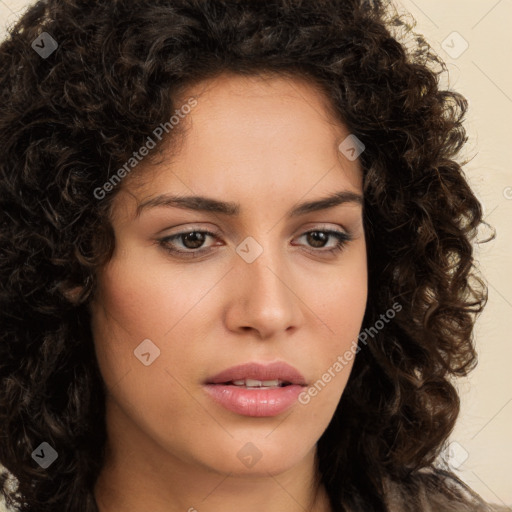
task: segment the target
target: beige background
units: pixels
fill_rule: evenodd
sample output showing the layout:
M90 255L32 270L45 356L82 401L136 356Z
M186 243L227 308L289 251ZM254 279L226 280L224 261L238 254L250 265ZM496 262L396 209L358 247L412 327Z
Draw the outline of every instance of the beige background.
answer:
M459 475L487 500L500 505L512 505L512 480L510 468L512 453L511 427L512 423L512 393L511 378L512 342L509 335L512 330L512 221L512 141L510 123L512 111L512 37L510 27L512 16L512 0L394 0L397 10L410 13L417 23L414 31L424 35L431 46L445 61L449 70L444 85L465 95L470 104L466 127L470 139L463 155L474 159L464 167L467 177L484 206L485 218L498 232L494 241L476 248L476 255L480 262L480 268L489 286L489 303L477 322L476 341L480 363L470 377L459 383L462 401L462 413L451 439L453 443L448 457ZM0 0L0 37L4 37L5 27L13 23L29 3L25 0ZM482 230L481 238L485 239L486 231Z

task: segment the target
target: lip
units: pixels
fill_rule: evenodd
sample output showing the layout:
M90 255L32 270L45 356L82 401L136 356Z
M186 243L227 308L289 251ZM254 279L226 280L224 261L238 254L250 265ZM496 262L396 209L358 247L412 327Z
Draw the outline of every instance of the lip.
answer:
M279 380L288 382L295 385L304 386L307 384L303 375L294 367L282 361L270 363L263 363L251 362L231 367L207 379L205 384L220 384L235 380L247 379L264 380Z
M280 361L268 364L252 362L229 368L208 379L204 384L204 388L207 393L215 402L234 413L246 416L257 417L271 417L282 413L294 404L306 385L306 381L303 375L294 367L284 362ZM228 384L229 381L243 379L268 380L280 380L292 384L286 386L269 389L247 388Z

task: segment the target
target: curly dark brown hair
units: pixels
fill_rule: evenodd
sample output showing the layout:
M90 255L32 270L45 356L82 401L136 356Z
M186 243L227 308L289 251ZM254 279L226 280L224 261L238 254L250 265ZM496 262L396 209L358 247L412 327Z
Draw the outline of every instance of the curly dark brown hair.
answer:
M115 241L109 218L112 201L122 184L99 201L95 193L150 135L155 126L168 120L178 106L177 97L188 86L224 72L251 75L266 73L305 78L324 91L334 116L364 143L365 151L359 156L364 175L364 222L368 250L369 296L362 327L372 326L395 300L404 307L384 329L371 337L356 358L350 378L332 420L317 444L318 468L334 511L391 511L391 489L405 510L424 510L419 497L427 491L440 510L475 510L480 499L438 461L459 413L459 399L452 378L465 375L477 364L472 328L487 299L487 289L474 264L472 243L483 220L481 205L467 183L460 164L454 159L467 140L462 124L468 105L461 93L441 89L439 78L447 66L391 5L381 0L97 0L46 0L33 4L12 28L0 46L0 381L0 461L8 471L0 479L5 502L23 512L98 512L92 489L103 463L106 434L104 411L105 390L94 352L88 304L96 289L96 270L111 258ZM52 473L35 464L31 452L45 440L59 452ZM50 55L41 56L31 44L45 31L59 44ZM392 31L404 29L416 42L410 49ZM80 285L83 291L71 302L66 294ZM171 134L177 141L180 125Z

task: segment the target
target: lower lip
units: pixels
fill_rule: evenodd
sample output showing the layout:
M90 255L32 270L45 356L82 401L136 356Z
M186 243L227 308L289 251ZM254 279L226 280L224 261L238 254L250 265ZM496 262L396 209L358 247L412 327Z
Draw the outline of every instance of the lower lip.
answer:
M219 384L206 384L205 388L208 394L218 403L227 409L235 413L246 416L257 417L268 417L275 416L285 411L296 402L299 394L303 391L304 387L300 385L291 385L269 389L249 389L239 386Z

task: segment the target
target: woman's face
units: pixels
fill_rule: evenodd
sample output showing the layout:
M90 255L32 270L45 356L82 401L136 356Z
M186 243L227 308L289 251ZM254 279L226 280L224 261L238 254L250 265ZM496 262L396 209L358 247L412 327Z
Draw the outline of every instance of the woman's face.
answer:
M345 387L354 360L342 356L351 350L360 330L367 300L367 265L361 203L352 196L326 208L303 208L292 215L301 203L315 202L339 192L362 196L362 175L359 160L346 157L337 147L350 133L342 126L329 121L321 92L300 80L245 78L227 74L190 89L183 102L195 95L198 104L179 121L188 123L188 130L179 153L153 167L139 163L142 184L128 178L114 201L112 222L117 245L111 261L100 271L98 292L90 307L96 353L107 390L107 420L112 442L120 444L135 457L146 457L156 466L178 462L225 473L263 475L289 470L312 452L331 419ZM253 361L262 365L281 361L297 369L308 386L261 390L207 383L224 370ZM199 196L236 206L236 212L203 210L200 200L173 206L164 195ZM278 368L276 373L262 374L261 380L296 380ZM336 252L338 238L329 231L352 237ZM224 405L213 398L220 396L230 397ZM248 369L246 379L256 377Z

